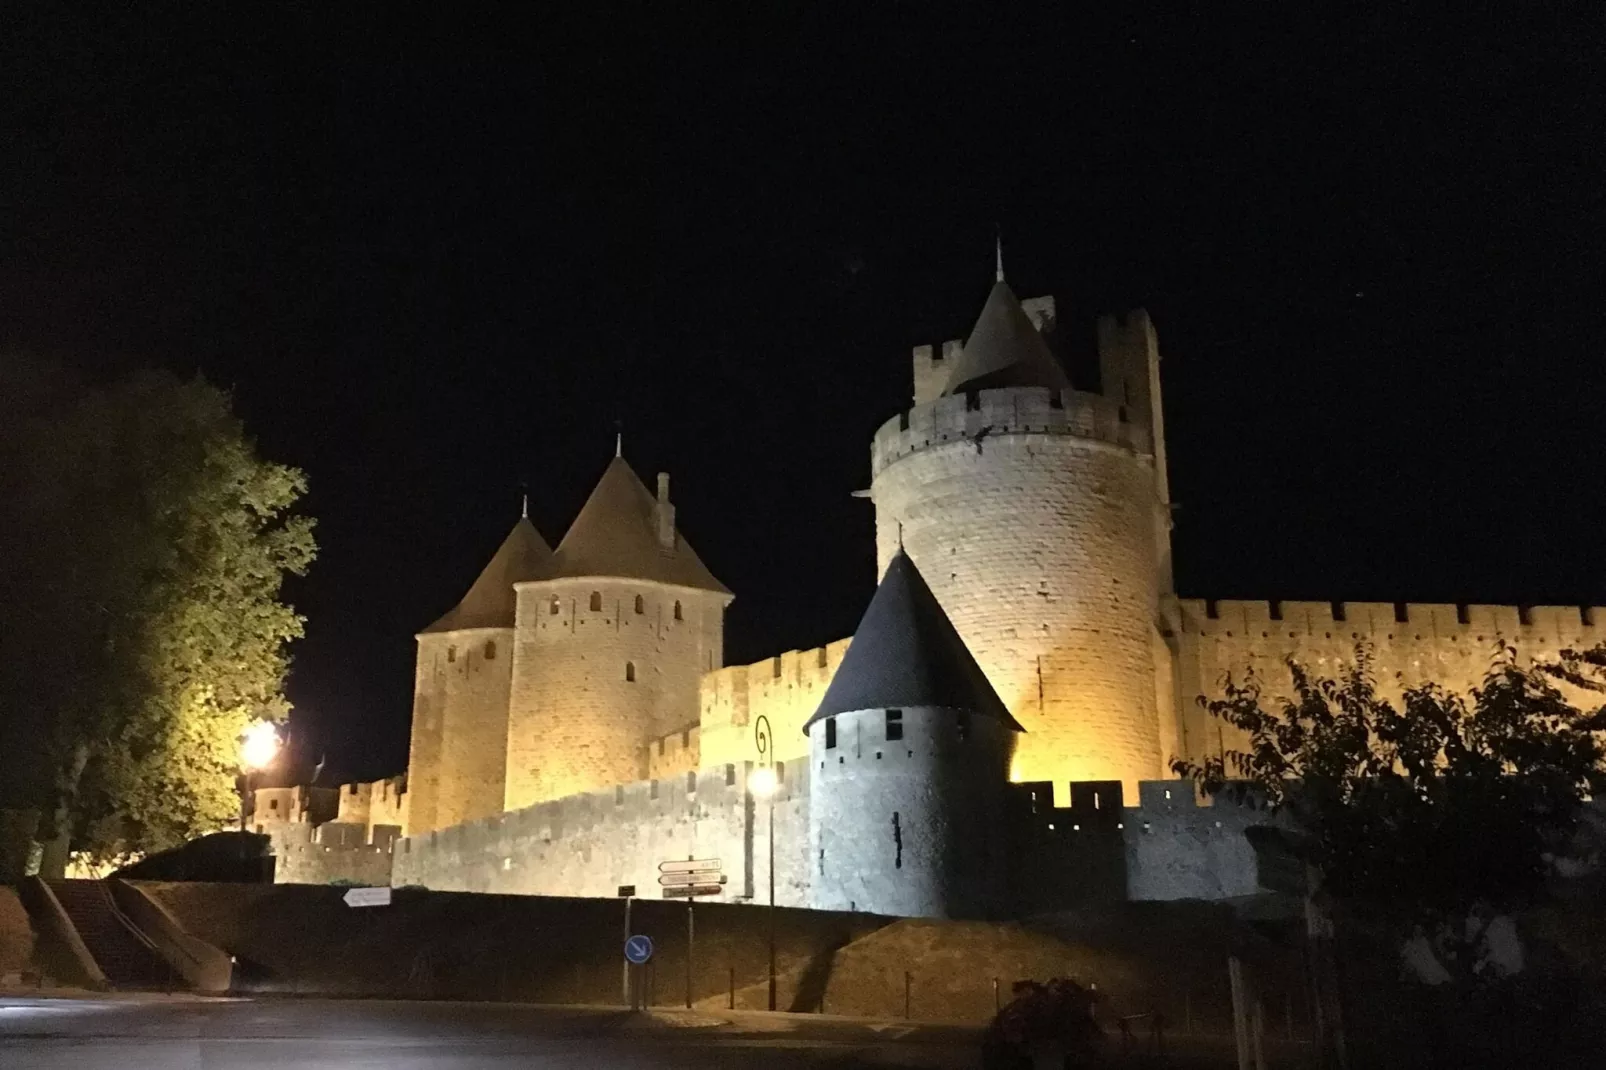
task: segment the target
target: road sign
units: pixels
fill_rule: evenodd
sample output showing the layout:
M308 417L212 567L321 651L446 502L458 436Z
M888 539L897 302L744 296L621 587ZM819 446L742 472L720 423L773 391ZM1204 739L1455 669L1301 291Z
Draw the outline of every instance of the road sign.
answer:
M662 874L657 880L661 887L679 887L695 885L725 884L728 878L716 871L711 872Z
M636 885L618 885L617 896L627 898L636 896Z
M651 957L653 953L653 943L650 937L638 934L630 936L626 941L624 947L625 958L631 963L637 965L645 964Z
M722 869L722 860L717 859L690 859L682 861L666 861L659 864L658 869L661 874L710 872L717 873Z
M343 900L348 907L358 908L391 905L392 900L391 895L393 890L388 886L382 887L354 887L346 891Z
M662 891L663 897L667 899L682 898L691 898L721 894L724 890L723 885L718 883L712 884L699 884L670 887L664 887Z

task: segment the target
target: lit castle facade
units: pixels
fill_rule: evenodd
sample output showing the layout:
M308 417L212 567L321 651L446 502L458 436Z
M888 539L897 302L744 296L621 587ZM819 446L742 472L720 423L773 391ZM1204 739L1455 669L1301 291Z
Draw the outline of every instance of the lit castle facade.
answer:
M1000 272L967 339L913 350L913 403L875 433L869 461L881 584L854 638L748 665L723 666L723 613L733 597L680 535L665 475L651 492L617 454L556 550L522 517L459 604L419 635L404 833L393 849L393 883L500 892L611 896L627 885L651 895L660 860L720 857L728 878L724 899L763 898L773 826L778 902L925 916L1008 914L1099 895L1134 898L1228 897L1256 890L1254 859L1241 833L1254 813L1196 802L1191 786L1167 779L1168 760L1235 746L1193 701L1249 668L1276 682L1285 656L1331 672L1365 639L1375 645L1380 683L1394 691L1429 678L1460 688L1479 681L1497 637L1531 657L1606 640L1606 609L1374 603L1208 601L1178 598L1172 584L1169 494L1156 332L1144 311L1098 322L1099 391L1072 383L1052 353L1053 299L1017 300ZM774 797L755 798L747 777L758 762L774 763L780 784ZM771 728L766 754L754 747L759 718Z

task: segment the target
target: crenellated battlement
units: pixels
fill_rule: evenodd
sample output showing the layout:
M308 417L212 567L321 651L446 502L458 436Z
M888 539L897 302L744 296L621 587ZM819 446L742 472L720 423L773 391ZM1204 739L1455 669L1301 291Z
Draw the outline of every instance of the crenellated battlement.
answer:
M1448 642L1492 643L1499 638L1534 643L1544 648L1587 646L1606 640L1606 607L1576 606L1510 606L1473 604L1405 603L1182 599L1177 602L1183 634L1234 640L1315 639L1381 643Z
M975 443L1008 435L1031 434L1070 436L1096 440L1146 455L1153 450L1149 433L1126 406L1102 395L1073 389L1056 393L1041 387L990 389L938 398L888 420L875 434L872 449L872 477L896 461L911 454L952 441L967 440Z
M649 778L658 779L695 770L699 768L701 730L699 725L692 725L678 731L648 740L644 747L645 757L644 764Z

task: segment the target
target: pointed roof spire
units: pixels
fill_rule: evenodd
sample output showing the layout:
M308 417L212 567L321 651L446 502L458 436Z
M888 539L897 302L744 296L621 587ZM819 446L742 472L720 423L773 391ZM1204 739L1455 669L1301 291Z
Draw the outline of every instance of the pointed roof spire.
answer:
M527 517L527 494L524 512L458 605L422 631L421 635L473 628L509 628L513 626L515 613L515 583L540 578L553 552Z
M622 430L616 432L616 447L615 458L622 458Z
M521 519L528 519L529 514L528 510L529 502L527 487L521 487Z
M556 550L542 578L612 577L644 580L726 594L731 593L711 573L681 535L671 527L661 541L658 523L660 505L624 459L616 454Z
M817 710L804 725L804 731L817 720L843 713L869 709L922 707L959 710L997 718L1012 730L1022 730L987 679L908 555L902 549L893 557Z
M996 263L995 272L995 281L1001 283L1005 281L1005 279L1002 256L1001 235L1001 227L995 225L995 259Z
M1070 381L1002 275L1000 244L997 278L942 392L946 396L977 389L1036 386L1058 391L1071 388Z

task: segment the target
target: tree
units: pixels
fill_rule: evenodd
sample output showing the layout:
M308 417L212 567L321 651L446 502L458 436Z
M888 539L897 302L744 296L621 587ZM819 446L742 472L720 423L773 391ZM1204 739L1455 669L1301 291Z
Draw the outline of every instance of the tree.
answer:
M1606 693L1606 647L1584 652L1565 651L1556 662L1524 669L1510 647L1500 648L1481 684L1462 697L1431 682L1405 691L1398 706L1377 694L1371 649L1361 645L1350 670L1336 679L1318 678L1290 658L1291 696L1268 702L1261 681L1252 674L1225 683L1223 698L1199 702L1215 718L1244 732L1248 747L1196 761L1173 760L1173 771L1197 780L1207 792L1252 790L1290 819L1287 843L1319 873L1323 892L1351 912L1396 929L1401 936L1425 935L1451 973L1466 982L1477 977L1482 930L1467 920L1510 911L1532 900L1547 878L1549 859L1570 849L1585 798L1606 790L1605 707L1590 704Z
M166 848L225 825L238 810L233 794L237 738L251 720L286 716L287 644L302 634L302 619L279 598L284 576L303 573L315 555L311 519L289 513L307 482L301 471L260 459L224 393L204 381L145 371L107 386L88 386L57 370L11 362L0 368L6 436L1 444L7 528L17 537L0 567L7 648L0 663L0 805L35 809L42 815L41 838L68 837L73 848L101 856Z

